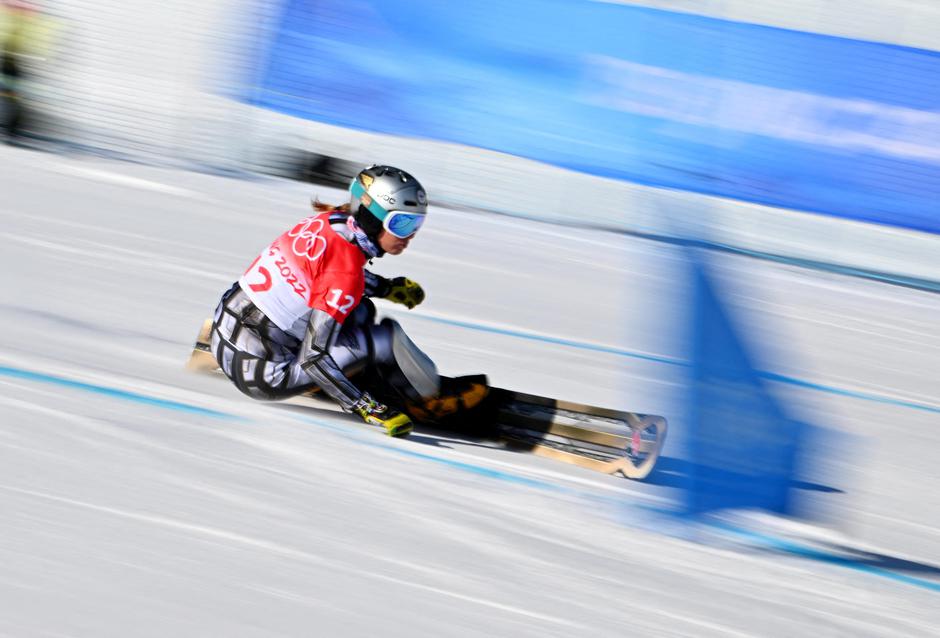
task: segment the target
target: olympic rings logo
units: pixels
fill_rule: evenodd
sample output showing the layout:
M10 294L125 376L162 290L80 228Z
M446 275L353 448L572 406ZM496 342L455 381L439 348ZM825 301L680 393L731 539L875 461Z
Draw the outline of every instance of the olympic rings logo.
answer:
M294 238L291 246L295 255L306 258L310 261L314 261L320 258L326 250L327 240L320 235L324 226L324 220L310 217L303 220L288 232L288 236Z

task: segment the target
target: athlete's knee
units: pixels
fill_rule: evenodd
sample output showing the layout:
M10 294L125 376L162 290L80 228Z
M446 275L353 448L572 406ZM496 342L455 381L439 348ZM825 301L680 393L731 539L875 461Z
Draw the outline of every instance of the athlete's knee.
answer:
M440 388L440 379L436 366L429 356L420 349L408 336L398 322L385 317L372 333L372 339L375 364L389 384L393 386L394 390L408 400L420 401L437 395Z
M252 375L247 375L238 368L230 379L239 391L251 398L260 401L279 401L287 399L302 393L305 389L303 388L292 388L271 385L262 380L258 380Z

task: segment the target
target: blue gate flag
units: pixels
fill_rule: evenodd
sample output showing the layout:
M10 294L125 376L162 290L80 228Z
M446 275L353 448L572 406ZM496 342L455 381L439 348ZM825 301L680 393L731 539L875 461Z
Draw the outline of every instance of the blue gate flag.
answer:
M698 515L721 509L760 509L792 516L798 513L792 497L800 451L808 427L789 418L765 386L708 275L706 264L693 256L694 297L691 377L689 397L689 451L690 479L687 489L685 514Z
M255 61L243 101L303 118L382 133L445 140L499 151L599 176L940 233L940 53L621 4L583 0L488 0L449 3L439 0L283 0L283 11L270 39L247 57Z

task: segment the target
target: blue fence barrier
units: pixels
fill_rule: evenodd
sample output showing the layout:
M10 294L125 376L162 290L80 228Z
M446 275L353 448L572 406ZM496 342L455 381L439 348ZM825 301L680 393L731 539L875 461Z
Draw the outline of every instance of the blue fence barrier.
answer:
M445 140L496 150L592 174L932 232L940 233L940 53L590 0L481 0L459 3L432 0L288 0L270 41L254 56L260 65L243 100L292 115L372 131Z

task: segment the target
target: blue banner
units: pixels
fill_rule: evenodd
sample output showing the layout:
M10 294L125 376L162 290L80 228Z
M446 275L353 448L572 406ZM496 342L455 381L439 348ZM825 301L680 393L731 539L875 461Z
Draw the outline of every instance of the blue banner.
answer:
M940 232L940 53L590 0L477 0L469 3L432 0L287 0L271 41L257 55L261 68L245 101L296 116L378 132L446 140L496 150L592 174L932 232Z

